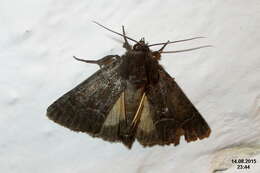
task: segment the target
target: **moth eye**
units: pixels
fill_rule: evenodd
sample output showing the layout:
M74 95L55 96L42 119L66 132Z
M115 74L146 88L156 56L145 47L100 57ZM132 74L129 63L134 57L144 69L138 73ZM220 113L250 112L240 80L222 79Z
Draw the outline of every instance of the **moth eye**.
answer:
M134 50L137 50L138 49L138 45L136 43L133 47Z

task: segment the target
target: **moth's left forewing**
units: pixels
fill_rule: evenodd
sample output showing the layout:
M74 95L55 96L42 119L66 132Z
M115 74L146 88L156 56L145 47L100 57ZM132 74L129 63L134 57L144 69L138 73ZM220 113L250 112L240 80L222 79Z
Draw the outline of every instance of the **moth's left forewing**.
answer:
M157 84L149 86L146 92L146 98L144 104L144 106L137 131L137 135L136 137L141 144L145 146L160 145L167 145L171 144L178 145L180 140L180 136L184 135L187 142L194 141L198 139L202 139L209 136L210 132L210 129L207 123L174 80L164 70L160 65L159 68L159 81Z

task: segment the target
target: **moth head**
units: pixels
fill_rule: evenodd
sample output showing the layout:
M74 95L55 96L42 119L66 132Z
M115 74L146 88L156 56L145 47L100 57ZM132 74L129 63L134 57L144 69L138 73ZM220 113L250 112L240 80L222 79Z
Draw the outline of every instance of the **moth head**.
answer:
M133 46L133 50L138 51L149 51L149 47L147 43L145 43L145 39L143 38L141 38L139 42L138 42Z

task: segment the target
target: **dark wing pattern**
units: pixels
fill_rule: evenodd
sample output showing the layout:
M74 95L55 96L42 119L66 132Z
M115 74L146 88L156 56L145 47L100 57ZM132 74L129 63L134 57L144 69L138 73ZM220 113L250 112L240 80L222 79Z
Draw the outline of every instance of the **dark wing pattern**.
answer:
M167 145L171 144L178 145L181 137L183 134L185 136L185 140L188 142L194 141L198 139L202 139L209 136L211 131L208 125L198 111L186 96L178 85L170 75L160 66L159 69L159 81L154 85L149 86L146 92L146 97L144 102L144 106L137 131L136 137L141 144L145 146L160 145Z
M117 128L122 115L122 93L125 88L124 81L119 73L120 61L116 61L104 67L98 71L89 78L61 97L51 105L47 108L47 116L52 120L72 130L77 131L86 132L92 136L97 137L101 137L106 140L113 141L118 141L117 134L117 129L102 127L104 126L114 125L118 125L113 128Z

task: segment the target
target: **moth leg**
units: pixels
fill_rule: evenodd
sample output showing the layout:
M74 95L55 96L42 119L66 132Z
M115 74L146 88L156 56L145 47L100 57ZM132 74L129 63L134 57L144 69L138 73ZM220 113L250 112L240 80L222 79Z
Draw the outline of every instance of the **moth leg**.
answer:
M134 128L136 126L140 119L141 113L144 106L145 91L143 94L137 110L135 114L134 118L132 122L132 126L131 124L132 128Z
M131 46L128 41L126 37L124 26L122 26L123 36L125 43L124 41L123 48L124 48L129 51L130 50L132 49Z
M120 56L118 55L108 55L104 57L98 60L97 59L98 64L100 67L101 69L104 65L105 66L117 60L119 60Z
M168 42L164 43L162 47L157 51L153 51L152 54L153 58L157 59L158 60L162 59L161 58L161 54L163 51L163 50L167 45L168 43L169 45L170 41L166 41Z
M162 52L163 50L167 45L168 44L170 43L169 39L158 51L158 52Z
M121 57L118 55L108 55L98 60L88 60L80 59L74 56L72 57L75 59L79 61L85 62L86 63L90 63L99 65L101 69L103 66L104 66L109 64L116 60L117 60Z

